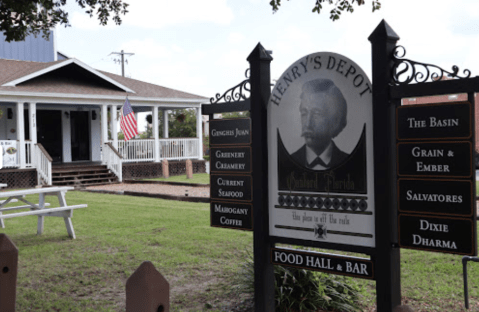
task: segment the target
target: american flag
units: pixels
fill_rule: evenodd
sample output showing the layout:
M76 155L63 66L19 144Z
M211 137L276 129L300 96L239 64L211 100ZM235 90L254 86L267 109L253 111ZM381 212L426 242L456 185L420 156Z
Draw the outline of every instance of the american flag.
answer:
M132 138L138 134L137 125L136 119L130 103L128 99L127 97L125 103L121 109L120 123L120 127L124 133L124 137L125 141L126 141Z

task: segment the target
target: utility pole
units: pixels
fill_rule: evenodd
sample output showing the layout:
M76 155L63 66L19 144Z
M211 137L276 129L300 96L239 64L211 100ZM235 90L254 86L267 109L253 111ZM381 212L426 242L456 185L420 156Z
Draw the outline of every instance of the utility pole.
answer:
M134 53L125 53L124 50L121 50L121 52L114 52L110 53L110 55L112 54L116 54L121 55L121 59L122 73L122 77L126 76L124 74L124 64L125 60L124 59L124 55L134 55Z

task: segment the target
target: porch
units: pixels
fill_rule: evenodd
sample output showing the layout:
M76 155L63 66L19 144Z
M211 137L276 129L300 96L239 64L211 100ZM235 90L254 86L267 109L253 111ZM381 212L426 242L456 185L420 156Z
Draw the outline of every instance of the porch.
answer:
M101 183L101 179L111 181L111 177L106 172L101 172L99 167L103 166L112 172L115 176L115 180L120 182L125 178L157 177L162 175L161 161L165 159L169 161L172 174L184 172L184 159L202 160L199 148L200 140L196 138L168 138L166 139L134 139L127 141L117 141L118 149L114 148L113 141L107 142L101 149L101 161L53 162L52 158L40 143L35 144L30 141L24 141L24 161L22 162L19 142L15 140L0 140L5 159L3 168L0 172L0 180L2 180L1 173L11 173L16 169L30 169L36 171L37 179L37 184L54 185L60 180L66 181L82 170L85 176L80 179L75 177L75 180L90 180L94 183ZM195 172L205 172L204 160L200 162L195 162ZM59 172L65 172L62 180ZM25 174L20 174L21 179L25 179ZM30 174L26 179L27 181L31 180ZM27 172L30 170L20 170L19 172ZM22 182L30 184L32 182ZM72 185L68 183L64 185Z

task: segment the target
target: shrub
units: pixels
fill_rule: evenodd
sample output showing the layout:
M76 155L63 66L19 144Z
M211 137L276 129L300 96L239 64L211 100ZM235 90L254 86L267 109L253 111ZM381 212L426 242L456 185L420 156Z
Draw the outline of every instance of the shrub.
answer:
M281 312L296 312L317 311L321 309L325 310L347 312L360 311L359 302L360 293L359 288L356 284L352 285L352 280L348 277L295 268L279 266L274 266L275 284L275 301L276 311ZM248 252L246 258L239 271L236 281L236 289L239 293L250 294L254 294L254 267L253 256Z

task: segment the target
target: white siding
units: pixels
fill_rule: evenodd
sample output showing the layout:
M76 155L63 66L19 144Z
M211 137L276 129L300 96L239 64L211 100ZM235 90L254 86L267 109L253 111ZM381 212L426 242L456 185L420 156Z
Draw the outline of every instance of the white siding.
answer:
M5 106L0 106L0 110L4 111L3 112L3 115L1 119L0 120L0 140L6 140L7 134L7 107Z
M13 113L13 115L12 119L6 119L6 128L7 140L16 140L17 136L16 121L16 112L17 114L15 107L10 107ZM12 130L13 128L14 132L12 133L11 129ZM5 113L8 114L8 112Z

